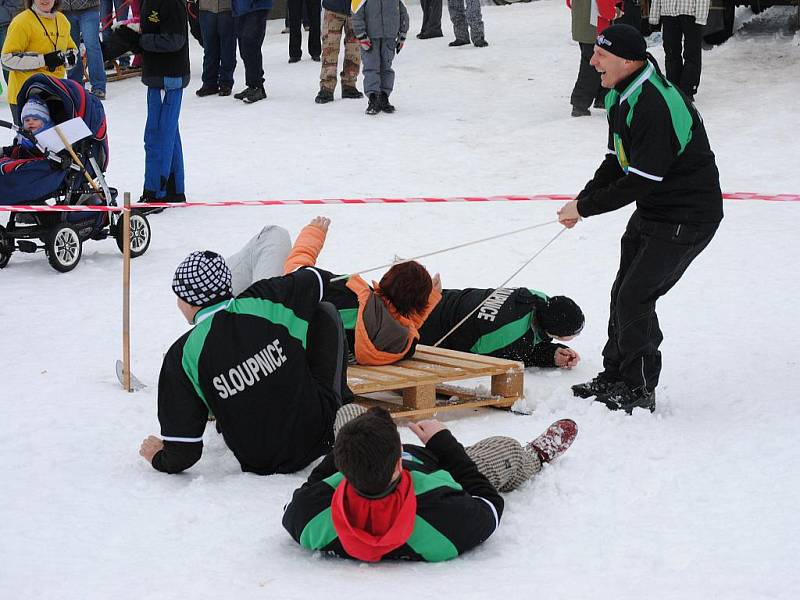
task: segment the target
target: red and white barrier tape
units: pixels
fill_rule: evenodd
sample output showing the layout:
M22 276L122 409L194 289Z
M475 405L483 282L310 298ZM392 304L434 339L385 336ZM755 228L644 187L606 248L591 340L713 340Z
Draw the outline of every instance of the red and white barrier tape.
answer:
M390 198L350 198L235 201L170 203L160 202L138 203L131 205L131 209L154 208L184 208L209 207L254 206L309 205L365 204L449 203L466 202L519 202L542 201L569 201L575 197L571 195L553 194L545 195L473 197L452 197L446 198L434 197ZM0 212L122 212L124 207L72 205L18 205L8 206L0 205ZM722 194L725 200L748 200L778 202L800 202L800 194L785 194L769 195L747 192Z

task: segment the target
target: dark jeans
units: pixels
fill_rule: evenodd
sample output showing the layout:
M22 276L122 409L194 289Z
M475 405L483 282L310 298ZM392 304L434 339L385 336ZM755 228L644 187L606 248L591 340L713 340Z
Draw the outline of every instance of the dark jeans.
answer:
M339 407L353 401L353 395L347 384L348 345L341 319L339 313L331 303L321 301L309 325L307 335L307 360L312 376L319 386L320 394L327 398L334 417Z
M621 254L619 270L612 288L608 329L608 340L603 350L605 373L612 378L621 379L634 388L643 386L652 392L657 386L661 369L661 355L658 348L663 339L655 309L656 301L675 285L691 263L710 242L718 227L719 223L685 224L663 223L642 218L637 209L631 217L621 241Z
M665 55L665 66L667 79L682 90L686 95L693 97L698 89L701 75L702 39L702 26L695 23L695 17L687 15L681 15L677 17L662 17L662 36Z
M588 109L593 103L595 99L602 100L605 96L607 90L600 85L600 75L596 70L589 62L593 54L594 44L586 43L579 43L581 55L579 71L570 99L571 105L577 108Z
M239 52L245 67L245 82L248 87L263 88L264 80L264 74L261 48L264 40L269 9L250 12L235 18L235 22L239 48Z
M442 0L420 0L421 7L423 12L423 18L420 33L425 36L443 36L441 25L442 15Z
M233 76L236 65L236 34L234 26L234 20L230 11L216 13L200 10L199 19L203 40L203 48L204 52L202 78L203 84L233 87Z
M313 57L319 57L321 53L321 0L288 0L287 5L290 31L289 44L289 57L300 58L302 54L302 34L301 23L304 6L307 10L310 28L308 34L308 52Z

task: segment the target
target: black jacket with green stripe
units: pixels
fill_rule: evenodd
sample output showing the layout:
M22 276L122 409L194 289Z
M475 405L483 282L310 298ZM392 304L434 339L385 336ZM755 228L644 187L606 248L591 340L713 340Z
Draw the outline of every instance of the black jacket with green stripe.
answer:
M578 213L584 217L605 213L635 202L641 216L654 221L673 223L716 223L722 220L723 214L719 175L702 120L694 105L680 91L662 76L654 61L648 60L641 69L619 84L606 95L605 102L609 126L608 153L592 179L578 196Z
M445 430L433 436L424 448L408 444L403 445L403 467L411 472L417 503L417 512L413 531L405 544L385 555L383 559L403 559L435 562L451 559L484 542L498 527L504 505L502 497L475 465L458 442L449 431ZM319 550L350 559L338 538L331 516L331 504L334 491L343 479L343 475L337 472L332 452L312 472L307 482L295 491L292 499L285 509L282 525L300 545L311 550Z
M444 348L520 361L527 367L555 367L555 349L566 346L552 342L552 338L539 326L536 315L539 305L547 301L547 296L540 292L524 288L479 289L470 288L461 290L443 290L441 299L419 331L421 344L434 345L483 301L489 298L481 308L475 312L439 345Z
M165 448L154 456L152 464L157 470L173 473L187 469L199 459L202 451L202 436L210 414L215 416L218 428L244 470L261 474L295 472L331 449L333 439L332 426L336 402L332 391L317 384L308 366L306 348L308 326L332 275L316 268L304 268L286 276L258 281L237 297L203 309L196 314L194 327L175 342L165 356L159 379L158 414Z

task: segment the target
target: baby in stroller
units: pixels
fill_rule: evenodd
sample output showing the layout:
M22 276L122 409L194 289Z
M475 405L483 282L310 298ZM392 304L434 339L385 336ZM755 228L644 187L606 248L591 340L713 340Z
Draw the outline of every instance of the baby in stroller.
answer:
M80 260L83 242L90 239L99 240L112 236L123 250L122 223L119 212L89 211L52 212L45 206L116 206L116 190L107 185L104 174L108 164L109 153L106 120L102 103L78 84L69 80L60 80L41 73L29 78L20 90L17 104L23 108L20 114L23 128L1 120L0 125L18 132L14 144L3 149L0 159L0 206L33 206L25 211L13 210L5 227L0 226L0 268L4 268L15 251L29 253L44 250L52 267L61 272L72 270ZM131 256L135 257L145 252L150 243L150 230L146 218L140 214L131 214ZM55 126L55 132L46 131Z

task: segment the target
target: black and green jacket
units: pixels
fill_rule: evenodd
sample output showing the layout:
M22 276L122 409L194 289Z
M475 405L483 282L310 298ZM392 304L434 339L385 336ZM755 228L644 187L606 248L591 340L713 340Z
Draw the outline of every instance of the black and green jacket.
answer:
M680 91L662 76L655 63L648 59L642 69L610 90L605 99L609 128L608 153L592 179L578 196L578 213L585 217L612 211L635 201L642 218L669 223L718 223L723 216L719 175L702 120L694 106Z
M332 448L332 424L336 402L333 392L316 383L307 364L306 346L309 323L331 276L328 272L306 267L287 276L258 281L237 297L206 308L197 313L194 327L175 342L165 356L159 379L158 414L165 446L153 459L152 464L157 470L173 473L187 469L201 457L203 433L210 413L215 416L218 428L244 470L262 474L295 472Z
M495 292L493 296L442 342L440 347L523 362L526 366L555 367L555 349L566 346L552 342L552 338L538 324L536 313L539 306L547 301L547 296L541 292L524 288L502 288L498 290L469 288L461 290L443 290L441 300L420 329L420 344L434 345L483 301Z
M405 559L435 562L451 559L484 542L498 527L504 506L502 497L475 465L458 442L449 431L444 430L432 437L425 448L407 444L403 446L403 467L411 472L417 503L417 512L413 532L406 543L382 558L388 559ZM337 471L332 452L312 472L307 482L295 491L292 499L285 509L283 525L296 542L307 549L328 552L342 557L351 558L343 549L331 518L331 501L335 490L344 477Z

